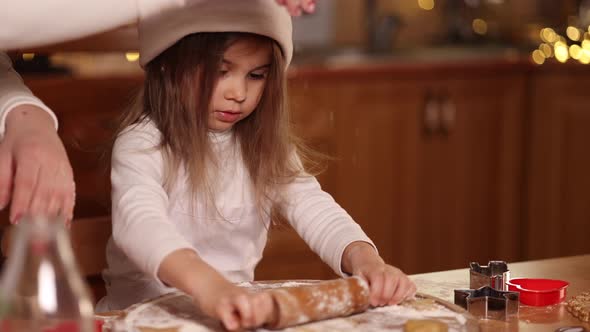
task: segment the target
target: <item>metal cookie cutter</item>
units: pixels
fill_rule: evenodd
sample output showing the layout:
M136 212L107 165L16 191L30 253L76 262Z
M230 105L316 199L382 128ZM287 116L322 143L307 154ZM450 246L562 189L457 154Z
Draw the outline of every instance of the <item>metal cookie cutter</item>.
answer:
M486 319L491 319L506 320L510 316L518 314L519 306L519 293L517 292L496 290L488 286L485 286L478 289L458 289L454 290L454 303L466 309L475 316Z
M470 289L477 289L484 286L489 286L497 290L502 290L507 291L508 287L506 283L510 278L510 272L505 261L489 261L488 266L480 266L480 264L476 262L470 262Z

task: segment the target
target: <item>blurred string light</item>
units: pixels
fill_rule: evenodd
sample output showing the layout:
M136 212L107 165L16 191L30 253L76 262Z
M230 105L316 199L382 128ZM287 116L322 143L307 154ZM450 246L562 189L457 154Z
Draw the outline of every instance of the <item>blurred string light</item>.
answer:
M545 54L540 50L534 50L532 54L532 59L536 64L540 65L544 63L546 58Z
M549 58L553 56L553 49L550 45L546 43L543 43L539 46L539 50L543 53L546 58Z
M140 56L141 55L137 52L128 52L125 54L126 60L130 62L134 62L138 60Z
M556 44L555 42L554 49L555 57L559 62L566 63L569 58L569 50L567 46L564 42L560 41L559 40Z
M575 44L569 47L569 51L570 57L576 60L580 60L580 59L582 56L583 50L579 45Z
M418 0L418 5L421 9L426 10L431 10L434 8L435 4L434 0Z
M472 21L472 27L474 32L480 35L484 35L487 33L488 27L487 23L485 20L478 18L477 18Z
M566 34L570 40L571 39L573 41L579 41L581 36L582 36L581 32L578 28L571 26L569 26L566 30Z
M22 59L25 61L30 61L34 59L35 55L35 53L23 53L22 55Z
M552 43L556 42L558 37L554 30L550 28L545 28L541 30L540 35L541 39L545 42L548 43Z
M540 30L539 35L542 42L537 49L532 52L531 57L533 62L540 65L546 62L547 59L554 58L561 63L566 63L570 58L584 64L590 64L590 25L587 32L574 26L568 26L565 32L567 38L557 33L554 29L547 27Z

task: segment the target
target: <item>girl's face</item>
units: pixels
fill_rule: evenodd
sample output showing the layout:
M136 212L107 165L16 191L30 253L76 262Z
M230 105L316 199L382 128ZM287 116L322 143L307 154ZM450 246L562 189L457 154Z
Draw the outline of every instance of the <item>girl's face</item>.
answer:
M232 44L225 52L217 81L214 88L209 110L208 126L210 130L222 132L231 129L235 123L245 118L253 112L257 106L263 93L265 86L270 65L272 52L270 44L257 42L250 39L241 39Z

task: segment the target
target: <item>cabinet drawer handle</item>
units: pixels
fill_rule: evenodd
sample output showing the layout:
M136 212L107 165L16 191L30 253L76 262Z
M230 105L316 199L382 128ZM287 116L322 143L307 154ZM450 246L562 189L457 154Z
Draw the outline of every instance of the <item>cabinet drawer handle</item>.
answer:
M440 107L438 100L431 94L426 95L426 100L423 113L423 124L424 130L427 135L432 135L436 133L439 129L441 124L441 120Z
M449 97L445 97L441 104L441 112L440 116L441 124L441 129L444 134L450 134L454 128L456 120L456 107L454 103Z

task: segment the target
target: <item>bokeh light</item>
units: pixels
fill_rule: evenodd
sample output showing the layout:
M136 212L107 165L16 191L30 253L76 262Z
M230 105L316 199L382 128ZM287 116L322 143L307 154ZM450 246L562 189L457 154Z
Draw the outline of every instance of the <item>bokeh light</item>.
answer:
M543 64L545 61L545 56L543 52L539 50L536 50L532 52L532 58L533 62L539 65Z
M484 20L479 18L475 18L472 23L472 27L474 32L480 35L484 35L487 33L488 27L487 22Z
M418 0L418 4L421 9L426 10L432 10L435 6L434 0Z

